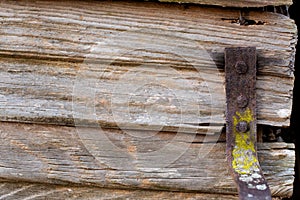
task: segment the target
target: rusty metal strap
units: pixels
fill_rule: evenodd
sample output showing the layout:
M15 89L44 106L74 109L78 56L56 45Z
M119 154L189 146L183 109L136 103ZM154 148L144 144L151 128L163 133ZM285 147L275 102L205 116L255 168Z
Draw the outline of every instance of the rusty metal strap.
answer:
M256 92L255 88L256 78L256 47L238 47L236 48L225 48L225 67L226 89L226 102L227 100L226 120L227 148L226 146L227 159L235 181L238 187L239 199L244 200L271 200L271 193L263 174L257 158L256 137Z

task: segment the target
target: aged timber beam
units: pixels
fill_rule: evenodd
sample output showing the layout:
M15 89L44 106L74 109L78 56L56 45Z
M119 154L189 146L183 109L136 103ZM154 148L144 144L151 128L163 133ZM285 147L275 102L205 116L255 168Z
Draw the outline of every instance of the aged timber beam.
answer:
M68 186L62 186L47 184L43 184L20 182L0 182L0 199L10 199L19 200L35 198L42 199L60 200L63 199L73 200L86 199L141 199L145 200L162 199L170 199L171 196L173 200L183 200L187 199L208 200L225 200L238 200L237 195L223 194L218 194L183 192L162 191L144 190L135 190L113 189L102 188L98 187ZM278 197L274 197L273 200L278 200Z
M0 125L0 180L36 182L54 184L60 184L69 186L73 184L112 188L143 189L189 192L225 194L237 194L236 187L228 169L225 154L226 143L218 142L218 137L206 136L204 140L200 138L205 136L199 135L195 138L191 134L158 133L152 136L144 131L129 132L127 131L103 129L101 133L100 129L83 127L79 128L62 126L12 123L2 123ZM259 160L273 196L282 197L292 196L294 168L294 145L283 143L260 143L258 147ZM83 138L79 135L83 132L91 134L96 133L98 137ZM106 145L99 146L104 140Z
M216 194L184 192L165 191L157 190L159 191L147 190L135 190L113 189L102 188L98 187L70 186L62 186L47 184L41 184L21 182L0 182L0 199L10 200L8 199L19 200L40 199L63 200L61 199L76 200L83 200L96 199L100 200L105 199L120 199L145 200L162 199L183 200L187 199L208 200L212 199L215 200L236 200L238 199L236 195L224 194Z
M186 9L179 5L145 2L117 1L50 1L17 1L1 1L0 14L0 80L0 120L7 121L67 125L71 126L78 125L95 124L105 128L141 129L210 134L220 131L225 123L224 48L230 46L249 45L257 47L259 64L257 80L257 124L277 126L289 126L292 102L293 74L296 34L296 26L292 20L285 16L266 12L250 11L246 17L258 23L248 26L242 26L234 21L241 15L238 10L192 6Z

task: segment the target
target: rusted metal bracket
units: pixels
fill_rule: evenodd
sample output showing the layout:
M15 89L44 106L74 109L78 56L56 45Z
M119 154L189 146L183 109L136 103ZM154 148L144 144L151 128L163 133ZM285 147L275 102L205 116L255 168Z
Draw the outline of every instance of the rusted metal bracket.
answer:
M256 78L256 47L238 47L236 48L225 48L225 68L227 109L226 112L226 120L227 148L226 146L227 159L235 181L238 187L239 199L242 200L272 200L270 190L262 172L257 156L256 139L256 92L255 88Z

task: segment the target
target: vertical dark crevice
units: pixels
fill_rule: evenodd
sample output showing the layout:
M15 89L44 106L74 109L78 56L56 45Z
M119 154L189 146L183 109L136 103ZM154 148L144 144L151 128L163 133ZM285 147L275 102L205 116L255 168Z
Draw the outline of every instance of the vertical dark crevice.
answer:
M298 41L296 49L295 73L295 84L293 94L293 108L292 112L291 123L290 132L294 139L295 145L296 158L295 171L295 177L293 195L292 199L295 200L299 200L300 198L300 106L299 102L300 86L300 48L300 42ZM297 25L298 29L300 28L300 14L296 12L298 7L299 9L300 4L300 0L294 0L294 4L290 7L289 11L290 15L291 18L294 19ZM298 31L298 35L299 37L299 33Z

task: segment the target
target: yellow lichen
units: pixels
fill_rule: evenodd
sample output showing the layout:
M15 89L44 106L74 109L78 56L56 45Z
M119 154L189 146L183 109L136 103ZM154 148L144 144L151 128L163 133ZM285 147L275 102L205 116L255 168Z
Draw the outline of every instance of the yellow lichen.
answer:
M256 157L255 146L253 140L250 135L250 130L245 133L241 133L239 132L234 128L233 132L235 139L235 145L232 153L233 159L232 164L233 168L237 173L242 174L249 174L253 172L253 171L257 171L259 170L258 166L258 162ZM234 127L236 127L239 122L244 121L248 123L252 122L253 120L253 116L249 108L246 111L242 113L236 112L236 116L233 117L233 127Z

